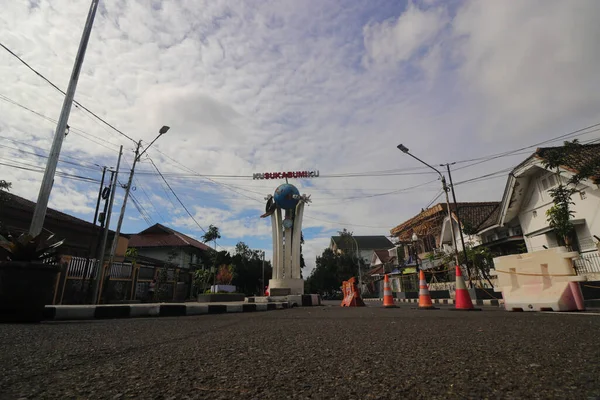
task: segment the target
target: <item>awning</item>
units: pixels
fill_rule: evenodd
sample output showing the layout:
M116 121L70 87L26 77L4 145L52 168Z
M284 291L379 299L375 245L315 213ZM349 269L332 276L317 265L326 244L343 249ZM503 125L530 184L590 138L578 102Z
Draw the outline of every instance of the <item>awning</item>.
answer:
M542 228L525 234L526 237L533 237L541 235L549 232L553 230L553 228L549 226ZM574 219L576 220L571 220L572 225L580 225L585 223L585 219Z

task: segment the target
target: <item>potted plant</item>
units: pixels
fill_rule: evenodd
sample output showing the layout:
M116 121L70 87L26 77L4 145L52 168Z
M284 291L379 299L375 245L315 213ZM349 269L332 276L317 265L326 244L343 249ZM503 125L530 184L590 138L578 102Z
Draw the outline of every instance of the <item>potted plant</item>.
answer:
M0 253L5 253L0 260L0 322L39 322L43 319L45 305L51 302L57 274L60 270L58 249L65 241L50 243L54 235L45 240L39 235L34 237L28 234L23 234L17 238L10 236L6 238L0 236Z

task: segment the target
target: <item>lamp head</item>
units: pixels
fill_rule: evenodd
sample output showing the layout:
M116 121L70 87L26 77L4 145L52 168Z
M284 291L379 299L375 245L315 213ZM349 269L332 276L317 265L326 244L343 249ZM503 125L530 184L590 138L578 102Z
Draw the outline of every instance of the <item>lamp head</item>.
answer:
M408 153L409 151L409 149L402 144L400 144L396 147L404 153Z
M412 241L414 242L418 241L418 237L416 233L413 232L412 237Z
M163 127L159 130L159 134L162 135L166 133L170 128L169 126L161 126Z

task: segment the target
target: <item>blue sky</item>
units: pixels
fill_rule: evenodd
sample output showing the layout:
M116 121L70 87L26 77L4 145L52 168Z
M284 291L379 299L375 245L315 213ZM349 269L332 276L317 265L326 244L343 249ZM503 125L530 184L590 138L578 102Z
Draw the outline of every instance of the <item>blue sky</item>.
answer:
M218 225L224 233L220 245L229 249L240 239L255 248L271 250L269 221L259 219L266 197L280 182L251 180L252 172L319 169L321 178L294 181L302 193L311 194L313 202L305 211L305 256L310 269L331 235L345 227L359 234L388 234L391 228L419 212L441 193L435 175L395 149L400 141L431 164L456 161L455 183L496 172L492 177L456 186L459 201L500 201L508 169L527 156L524 152L471 166L462 161L523 147L596 123L600 118L600 79L596 70L600 55L595 39L600 33L595 17L600 9L597 1L564 2L559 0L503 2L421 0L417 2L379 1L189 1L101 0L75 98L132 138L148 144L163 124L172 127L147 153L201 226ZM45 158L27 153L47 154L56 124L16 105L22 105L54 120L58 118L63 96L8 54L0 50L0 161L12 165L2 167L0 179L12 180L15 193L35 201L42 174L21 168L44 169ZM0 41L63 89L67 84L90 1L42 0L28 3L0 0ZM115 166L119 145L124 145L126 162L119 180L125 184L133 156L133 143L74 107L68 124L74 128L65 141L59 169L68 174L100 179L99 165ZM138 232L156 221L199 238L203 234L165 187L146 158L139 165L133 194L142 207L142 214L129 202L123 232ZM99 184L58 177L49 205L91 221ZM395 175L377 172L358 177L347 174L391 170ZM118 212L124 191L119 189L114 208ZM584 132L580 140L593 140L599 134Z

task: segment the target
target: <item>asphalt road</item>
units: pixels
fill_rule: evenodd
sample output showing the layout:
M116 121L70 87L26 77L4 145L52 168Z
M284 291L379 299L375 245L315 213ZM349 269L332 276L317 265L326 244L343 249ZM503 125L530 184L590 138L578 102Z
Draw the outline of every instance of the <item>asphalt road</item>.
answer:
M344 308L329 306L256 313L210 315L191 317L44 323L36 326L0 325L0 399L118 399L131 398L154 399L516 399L600 399L600 315L566 315L539 313L510 313L491 308L479 312L419 311L406 304L397 309L383 309L375 304L365 308Z

